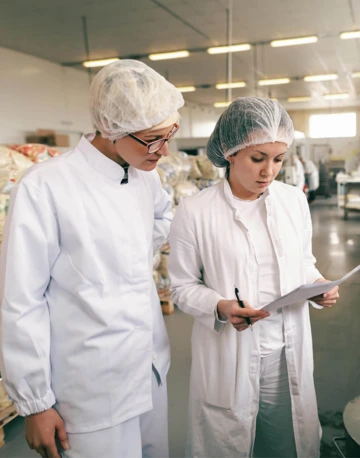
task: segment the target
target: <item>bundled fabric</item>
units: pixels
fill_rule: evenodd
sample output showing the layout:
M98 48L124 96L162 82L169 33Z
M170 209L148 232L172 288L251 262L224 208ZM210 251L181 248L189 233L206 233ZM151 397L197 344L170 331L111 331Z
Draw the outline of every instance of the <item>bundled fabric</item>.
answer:
M190 179L198 179L202 178L202 174L199 167L197 160L197 156L189 156L191 162Z
M214 180L218 178L219 178L219 173L218 168L214 166L212 162L205 156L198 156L197 159L198 166L201 172L201 178L209 180Z
M189 197L198 193L199 191L198 187L190 181L183 181L176 185L175 190L175 203L178 205L183 198L188 197Z
M223 113L220 117L210 138L207 145L207 155L213 164L218 167L226 167L228 163L227 157L243 149L253 145L278 142L282 142L290 146L294 137L294 129L292 121L285 109L277 102L271 99L252 97L243 97L235 100Z
M18 152L4 146L0 145L0 193L8 194L13 186L19 181L27 169L34 164L28 159Z
M157 170L160 176L161 181L163 185L168 184L174 186L178 183L187 180L190 174L191 168L191 162L188 155L182 152L173 152L168 156L162 157L157 166Z
M52 157L55 157L61 154L61 151L43 144L24 144L15 146L15 150L23 155L27 157L33 162L37 163L45 161Z
M101 133L102 137L114 140L124 137L129 133L138 132L159 125L169 118L169 124L178 120L177 110L185 104L181 92L177 89L162 76L142 62L134 60L125 60L118 61L106 66L95 76L90 88L90 106L91 118L95 129Z

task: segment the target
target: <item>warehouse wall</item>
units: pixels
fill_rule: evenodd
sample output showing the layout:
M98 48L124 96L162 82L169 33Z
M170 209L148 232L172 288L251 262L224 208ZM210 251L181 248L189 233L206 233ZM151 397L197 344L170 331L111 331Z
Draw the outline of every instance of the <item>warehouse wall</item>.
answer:
M313 139L307 138L302 141L298 141L299 144L303 143L304 145L305 156L315 159L316 151L324 151L329 150L329 157L334 160L345 159L347 171L350 171L354 169L359 165L360 157L360 107L344 107L340 108L333 108L317 110L304 110L288 111L293 121L296 130L304 132L306 136L309 134L309 119L312 114L325 114L351 112L356 112L357 116L357 134L355 137L335 138L325 139L327 138Z
M2 62L0 76L0 143L23 142L27 132L33 132L38 128L54 129L59 133L70 133L72 142L77 141L81 132L88 131L91 125L87 107L88 103L88 78L87 73L68 68L28 55L3 48L0 48L0 61Z
M70 133L72 146L76 144L81 133L91 131L91 125L88 108L88 100L89 78L85 71L63 67L45 60L0 47L0 61L3 62L0 74L0 143L11 143L24 142L26 133L33 132L40 128L56 130L57 133ZM195 104L188 104L181 111L181 129L178 134L178 138L199 137L207 137L211 132L221 112L210 107L200 107Z
M70 135L71 146L75 146L82 132L92 131L88 108L88 99L89 79L87 73L76 69L66 68L54 63L8 49L0 47L0 59L3 63L0 74L0 143L20 143L25 141L26 134L35 131L39 128L52 129L59 133L66 133ZM222 111L209 106L200 106L188 102L180 111L181 117L181 128L172 146L172 150L203 148ZM329 139L307 139L306 143L309 156L315 145L328 145L334 157L356 158L360 150L360 108L340 108L333 112L357 111L358 117L358 134L355 138ZM322 110L298 110L289 112L294 122L295 129L307 134L310 114L321 113L328 113L329 109Z

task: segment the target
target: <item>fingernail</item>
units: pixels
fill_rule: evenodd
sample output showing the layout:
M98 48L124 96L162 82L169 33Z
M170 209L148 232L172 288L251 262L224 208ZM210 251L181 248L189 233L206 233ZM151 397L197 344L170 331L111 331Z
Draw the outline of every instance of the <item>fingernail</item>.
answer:
M327 296L327 294L324 294L323 297L326 298Z
M63 446L64 450L69 450L70 448L69 443L67 442L65 442Z

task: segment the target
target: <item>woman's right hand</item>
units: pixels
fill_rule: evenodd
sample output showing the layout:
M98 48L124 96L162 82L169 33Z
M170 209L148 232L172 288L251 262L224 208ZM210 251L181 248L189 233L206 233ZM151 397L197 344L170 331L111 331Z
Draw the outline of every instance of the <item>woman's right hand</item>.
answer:
M237 331L242 331L248 328L245 317L249 317L253 325L256 322L269 316L271 313L261 310L256 310L251 307L246 301L243 301L245 308L241 308L237 300L220 300L217 305L218 314L220 319L227 319L233 326Z
M58 450L57 443L65 450L69 449L68 439L63 420L62 419L55 409L51 408L43 412L25 417L25 437L30 448L35 450L44 458L60 458L60 453Z

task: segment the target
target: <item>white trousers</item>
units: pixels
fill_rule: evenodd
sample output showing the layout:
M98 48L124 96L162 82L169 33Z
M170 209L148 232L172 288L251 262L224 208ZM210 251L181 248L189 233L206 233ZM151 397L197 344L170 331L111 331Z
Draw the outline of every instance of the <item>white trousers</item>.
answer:
M271 458L296 458L297 456L293 427L287 367L285 353L285 348L276 351L268 356L261 358L260 393L260 400L256 426L256 434L254 450L254 456L258 458L262 457Z
M162 385L158 385L159 377L153 367L152 382L152 391L153 409L143 414L111 428L88 433L68 434L70 449L62 453L62 457L67 458L169 458L168 437L167 390L165 379Z

